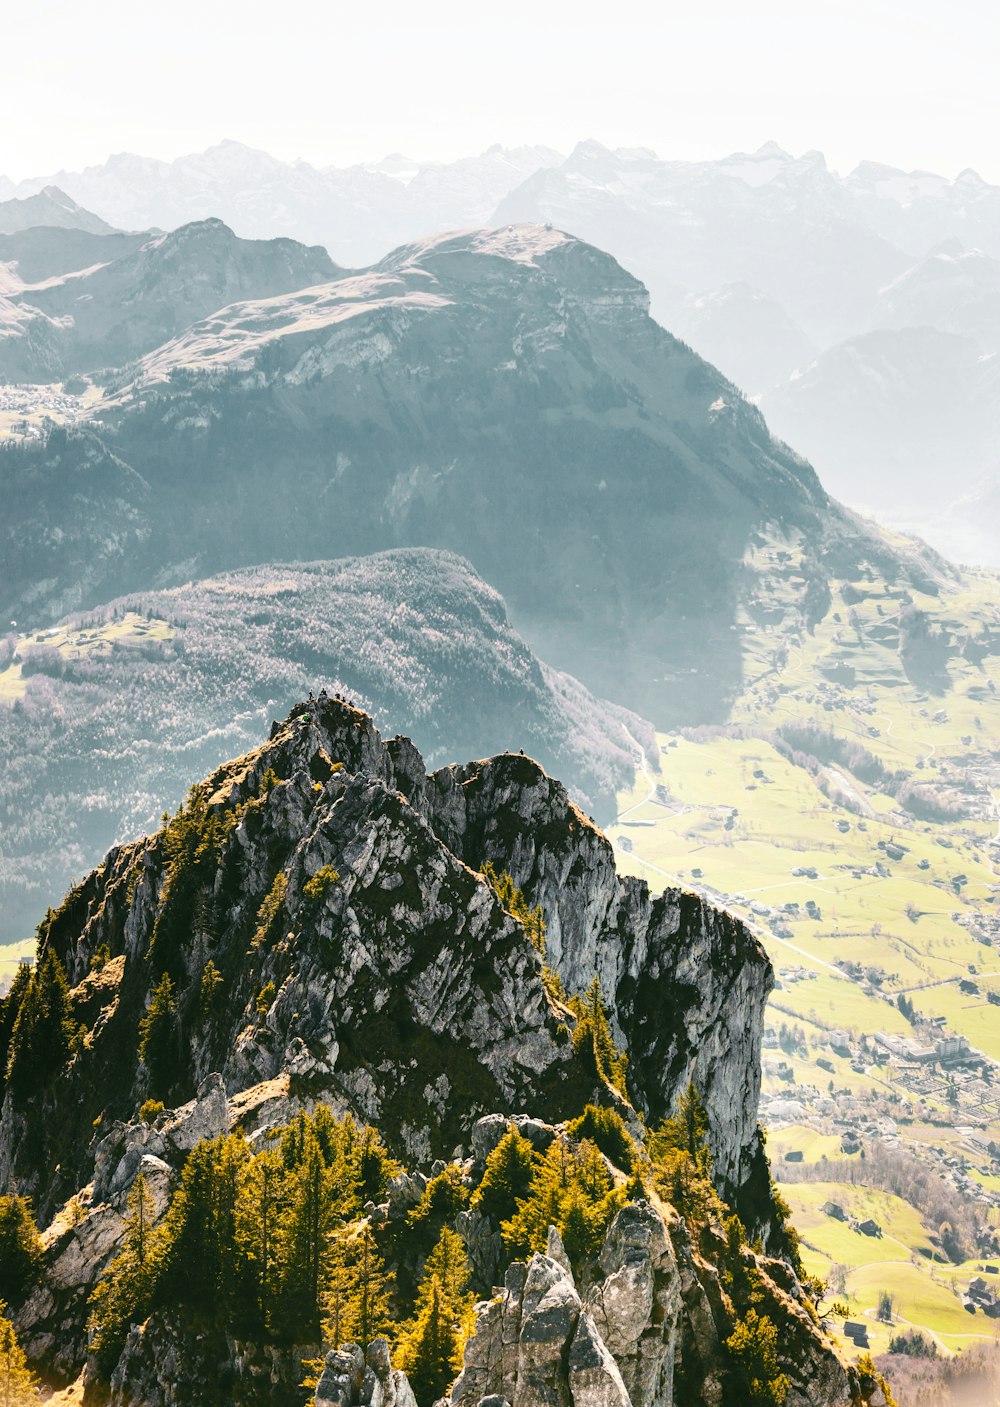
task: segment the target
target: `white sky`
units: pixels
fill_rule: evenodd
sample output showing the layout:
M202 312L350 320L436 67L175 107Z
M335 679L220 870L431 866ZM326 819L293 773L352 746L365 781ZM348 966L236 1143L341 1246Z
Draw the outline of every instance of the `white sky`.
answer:
M580 138L652 147L665 157L717 157L774 138L794 153L817 147L843 172L863 157L954 174L968 165L1000 183L1000 6L978 0L690 0L640 4L630 0L501 0L418 0L347 6L340 0L161 0L34 0L29 5L5 6L0 31L4 60L0 92L0 172L16 179L101 162L114 150L170 158L230 137L287 158L339 165L401 151L419 158L453 158L500 143L542 142L567 152Z

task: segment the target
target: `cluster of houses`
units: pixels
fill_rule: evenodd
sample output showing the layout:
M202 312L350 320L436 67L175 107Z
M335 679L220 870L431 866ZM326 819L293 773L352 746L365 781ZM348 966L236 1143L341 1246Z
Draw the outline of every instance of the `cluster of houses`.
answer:
M991 1318L1000 1319L1000 1298L998 1294L995 1280L992 1284L981 1274L972 1278L962 1300L963 1306L969 1313L981 1312ZM982 1267L987 1275L998 1276L1000 1267L992 1265Z
M859 1233L874 1238L881 1238L883 1234L880 1224L871 1218L860 1220L851 1217L842 1205L832 1201L827 1201L821 1208L822 1212Z
M80 396L64 391L60 384L56 383L50 385L0 384L0 440L7 437L21 439L41 438L53 423L64 423L78 419L86 413L86 401Z

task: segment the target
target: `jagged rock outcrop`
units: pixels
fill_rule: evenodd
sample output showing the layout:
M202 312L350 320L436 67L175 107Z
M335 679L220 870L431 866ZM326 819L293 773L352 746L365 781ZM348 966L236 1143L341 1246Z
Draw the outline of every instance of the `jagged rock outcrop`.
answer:
M512 1407L568 1407L583 1402L592 1407L714 1407L736 1402L724 1341L735 1321L715 1268L689 1242L685 1223L667 1210L642 1201L625 1206L610 1226L599 1260L599 1275L581 1296L557 1234L550 1231L549 1251L508 1267L503 1290L476 1306L476 1330L466 1345L463 1370L451 1391L451 1407L476 1407L505 1401ZM851 1407L862 1402L856 1375L848 1369L818 1326L781 1286L788 1267L758 1262L777 1278L762 1273L760 1299L772 1313L785 1315L779 1349L780 1368L789 1378L788 1407ZM678 1382L674 1368L680 1363L684 1381Z
M641 1138L639 1119L577 1051L568 1026L574 1022L526 929L506 911L478 868L487 858L511 873L549 920L549 959L570 991L601 975L615 1032L630 1054L629 1091L634 1106L659 1119L695 1078L710 1116L710 1140L725 1195L749 1205L765 1235L775 1222L754 1124L761 1019L771 971L761 948L738 922L675 890L653 900L642 882L617 877L609 843L536 763L515 755L428 774L408 739L382 740L367 716L333 698L298 706L260 749L218 770L158 835L117 850L73 892L40 932L42 964L54 953L68 972L68 1060L56 1069L36 1050L37 1078L27 1099L15 1049L0 1118L0 1176L33 1195L49 1226L46 1284L18 1309L18 1327L30 1351L60 1381L74 1378L87 1358L86 1299L120 1245L128 1191L142 1171L159 1217L195 1144L234 1129L259 1148L267 1132L320 1101L374 1124L407 1166L362 1213L398 1243L446 1156L459 1159L454 1173L471 1190L511 1120L540 1155L591 1098L616 1099ZM511 1266L498 1223L473 1202L454 1217L481 1292L505 1269L504 1291L481 1305L452 1402L472 1407L491 1397L515 1407L665 1407L688 1402L722 1407L733 1369L724 1347L735 1313L717 1267L727 1242L718 1226L692 1235L670 1207L624 1195L625 1174L608 1165L623 1194L596 1261L573 1262L554 1227L545 1253ZM109 1380L112 1407L193 1407L217 1381L241 1404L283 1404L320 1346L242 1343L217 1325L195 1335L173 1307L131 1324ZM846 1370L815 1325L790 1267L745 1251L787 1338L791 1407L843 1407L856 1400ZM373 1344L366 1363L349 1347L327 1355L317 1390L318 1407L416 1407L408 1381ZM145 1056L153 993L170 989L170 1044Z
M436 832L454 853L474 865L488 859L505 868L546 914L548 957L569 991L582 991L596 971L610 1003L616 1032L631 1057L631 1093L638 1107L655 1119L670 1111L679 1089L693 1078L708 1108L717 1170L732 1192L748 1184L762 1160L755 1133L759 1083L760 1024L757 1018L774 981L756 940L740 922L684 891L669 889L654 897L643 882L616 874L613 852L602 834L568 803L564 790L525 758L506 756L437 771L426 782L426 805Z
M562 1020L545 989L539 955L476 871L487 858L506 868L547 913L550 961L572 992L600 973L614 1025L630 1056L630 1093L637 1107L658 1118L693 1077L704 1094L720 1176L737 1190L752 1176L761 1015L772 977L765 954L743 925L679 890L653 900L644 882L616 876L611 845L535 762L514 755L426 775L419 754L406 739L383 741L366 716L335 700L294 710L265 746L222 769L199 790L206 834L216 822L220 832L212 855L180 873L164 834L118 849L72 893L42 936L64 962L89 1035L63 1077L20 1108L9 1096L0 1130L0 1177L18 1176L47 1212L94 1175L99 1145L116 1119L128 1123L150 1090L150 1075L135 1056L140 1022L159 971L172 971L183 1035L171 1103L192 1099L199 1084L216 1069L231 1097L287 1079L284 1099L326 1100L376 1123L406 1157L421 1163L468 1142L475 1119L498 1110L557 1119L587 1092ZM199 1010L197 988L208 959L221 975L221 999L210 1020ZM94 953L106 949L112 959L96 996L89 973ZM62 1174L43 1188L41 1170L58 1165Z
M386 1339L373 1340L366 1354L356 1345L350 1344L327 1354L314 1399L315 1407L418 1407L406 1373L392 1368L390 1350Z

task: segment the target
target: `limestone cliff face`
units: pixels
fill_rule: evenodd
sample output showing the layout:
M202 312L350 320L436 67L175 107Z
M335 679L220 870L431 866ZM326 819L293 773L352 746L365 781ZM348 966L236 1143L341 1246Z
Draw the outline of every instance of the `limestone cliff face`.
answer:
M761 1012L774 980L759 943L742 924L688 892L674 889L653 897L643 881L617 875L610 843L569 801L564 789L524 757L500 756L492 760L439 770L427 782L425 805L436 832L454 853L475 866L487 859L507 869L521 888L542 906L547 921L547 955L569 991L583 991L596 971L612 1010L616 1032L630 1058L630 1093L638 1108L655 1120L670 1112L680 1090L692 1079L703 1096L711 1121L716 1168L730 1191L736 1192L750 1181L758 1157L756 1123L760 1075Z

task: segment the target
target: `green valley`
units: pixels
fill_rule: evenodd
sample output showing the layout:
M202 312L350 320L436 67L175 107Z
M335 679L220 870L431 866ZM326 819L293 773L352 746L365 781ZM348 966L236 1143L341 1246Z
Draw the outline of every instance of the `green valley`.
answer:
M871 569L836 583L820 619L805 629L782 598L784 581L794 590L799 562L795 548L772 535L747 552L744 566L754 583L740 621L745 683L725 725L659 734L659 770L645 769L621 800L612 834L621 866L649 880L694 888L746 920L765 944L777 972L765 1038L762 1119L770 1128L769 1153L800 1230L808 1270L829 1279L853 1320L867 1323L872 1351L882 1351L911 1322L951 1350L996 1333L996 1319L968 1299L968 1283L983 1271L1000 1222L1000 1103L996 1083L1000 1046L1000 842L997 837L1000 594L996 578L985 572L956 573L936 595L905 589ZM969 1239L947 1251L941 1198L949 1198L967 1219ZM910 1183L915 1158L935 1181L920 1206L890 1190ZM891 1329L875 1320L881 1290L894 1294L896 1319ZM870 1239L847 1224L871 1218L883 1234ZM845 1210L844 1223L820 1210L830 1202Z

